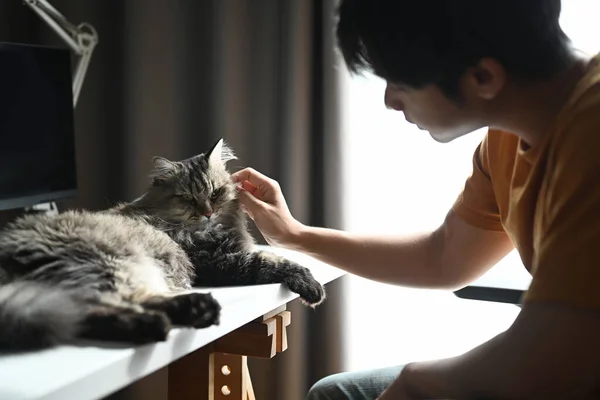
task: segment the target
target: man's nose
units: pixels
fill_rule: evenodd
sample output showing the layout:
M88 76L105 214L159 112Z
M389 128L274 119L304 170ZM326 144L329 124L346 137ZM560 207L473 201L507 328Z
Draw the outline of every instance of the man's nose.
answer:
M404 107L402 103L398 98L394 96L393 89L390 88L389 84L387 84L385 89L384 96L384 102L387 109L392 109L398 111L402 111Z

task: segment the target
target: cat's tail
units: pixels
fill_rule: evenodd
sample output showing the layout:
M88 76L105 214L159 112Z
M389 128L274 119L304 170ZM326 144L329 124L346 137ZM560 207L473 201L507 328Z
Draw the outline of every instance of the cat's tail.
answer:
M85 315L85 306L77 301L73 293L66 290L28 281L19 281L0 286L0 350L22 351L42 349L75 338L79 326Z

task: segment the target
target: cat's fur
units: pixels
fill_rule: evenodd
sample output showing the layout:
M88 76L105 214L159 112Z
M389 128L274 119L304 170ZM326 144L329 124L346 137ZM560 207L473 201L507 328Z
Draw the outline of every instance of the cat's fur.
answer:
M190 293L190 288L273 283L284 283L312 307L325 298L324 288L314 279L309 270L289 260L264 251L256 251L253 238L248 232L244 213L240 209L235 188L225 163L235 157L231 149L221 140L210 151L177 163L159 157L155 158L149 186L146 192L136 200L100 212L68 211L55 215L26 215L15 220L0 232L0 349L37 349L82 338L97 340L143 343L165 340L172 324L196 328L208 327L219 322L220 305L210 294Z

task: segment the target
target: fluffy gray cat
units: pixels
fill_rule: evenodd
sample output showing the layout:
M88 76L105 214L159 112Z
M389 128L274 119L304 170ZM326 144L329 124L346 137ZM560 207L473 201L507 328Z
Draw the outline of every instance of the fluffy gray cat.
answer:
M314 279L309 270L290 260L256 249L254 240L247 230L247 219L239 206L235 187L226 168L226 162L235 158L233 151L220 139L210 151L177 163L156 156L149 186L140 198L102 211L66 211L55 216L30 214L18 218L0 232L0 350L26 350L42 348L79 339L126 342L140 344L165 340L172 325L201 328L219 323L220 306L211 294L189 293L192 287L206 287L282 283L298 294L307 305L315 306L325 299L325 289Z

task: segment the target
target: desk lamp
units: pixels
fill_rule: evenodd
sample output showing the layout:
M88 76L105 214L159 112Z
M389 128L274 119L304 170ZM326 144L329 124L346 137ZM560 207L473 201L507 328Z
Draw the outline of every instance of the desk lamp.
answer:
M96 31L92 25L86 22L76 25L71 23L46 0L23 0L24 4L30 8L53 30L63 39L70 48L78 57L75 69L73 72L73 107L76 107L79 96L94 49L98 42L98 36ZM58 212L55 202L33 205L28 211L56 214Z

